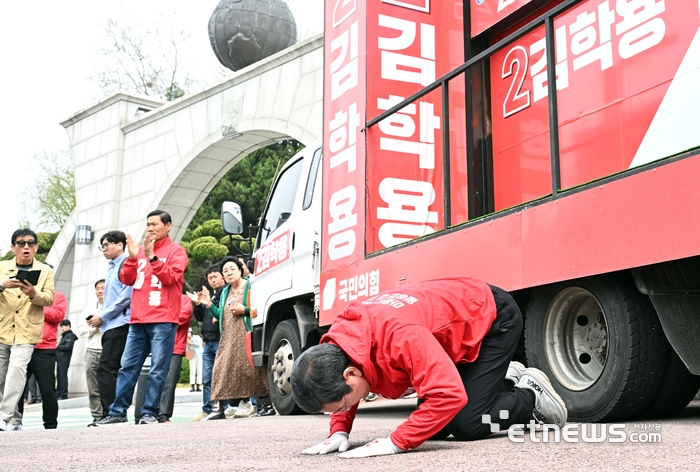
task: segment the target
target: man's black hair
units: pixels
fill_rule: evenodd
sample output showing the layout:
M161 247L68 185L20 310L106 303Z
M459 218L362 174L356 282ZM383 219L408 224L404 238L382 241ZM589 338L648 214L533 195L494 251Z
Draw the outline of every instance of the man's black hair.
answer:
M99 279L99 280L95 282L94 287L95 288L96 288L98 284L103 283L105 283L105 279Z
M166 211L157 209L151 212L147 215L147 219L154 216L159 216L161 221L165 226L169 223L173 224L172 223L172 221L171 217Z
M32 236L37 243L38 243L38 238L35 232L28 228L24 228L22 229L18 229L12 234L11 241L11 245L15 245L17 238L21 236Z
M204 273L204 279L208 278L208 275L212 273L220 273L221 275L221 267L217 264L213 264L208 267L207 268Z
M104 244L105 240L112 243L122 243L122 249L125 250L127 246L126 240L126 236L124 232L118 230L114 230L106 233L101 236L100 240L100 244Z
M70 320L66 319L65 319L61 321L59 325L62 326L66 326L71 327L71 323Z
M309 413L315 413L321 411L325 405L341 401L352 389L346 382L343 376L343 371L350 365L350 361L346 354L337 346L330 344L322 344L310 348L299 356L294 363L291 378L291 390L295 401L300 408Z

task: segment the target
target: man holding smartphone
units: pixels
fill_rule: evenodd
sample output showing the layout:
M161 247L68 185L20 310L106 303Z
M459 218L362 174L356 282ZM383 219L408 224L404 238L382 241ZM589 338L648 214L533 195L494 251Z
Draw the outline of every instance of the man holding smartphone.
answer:
M11 238L11 249L16 257L7 261L0 261L0 431L16 429L21 423L16 407L22 395L26 381L26 370L36 344L41 342L44 322L43 307L52 305L54 300L54 274L50 267L34 259L38 246L37 234L27 228L15 230ZM37 270L41 271L37 284L33 285L28 281L20 281L16 279L19 270Z

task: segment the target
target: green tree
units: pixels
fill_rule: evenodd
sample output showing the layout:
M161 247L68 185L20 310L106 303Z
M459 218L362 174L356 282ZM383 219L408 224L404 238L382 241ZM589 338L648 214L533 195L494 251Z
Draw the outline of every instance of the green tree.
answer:
M212 190L198 210L183 236L181 244L188 254L189 262L185 275L186 282L195 289L200 288L205 283L203 273L209 265L217 263L227 255L249 254L252 249L250 242L246 240L248 234L246 230L243 235L228 236L223 231L220 218L221 207L224 201L234 201L240 205L245 225L256 224L263 211L272 184L282 166L294 155L302 149L303 145L296 141L290 140L279 142L249 154L225 174Z
M212 190L198 210L182 240L191 240L192 236L190 232L207 221L220 218L221 207L224 201L234 201L240 205L245 227L249 224L257 225L258 220L262 213L272 184L277 174L281 168L289 159L303 148L302 144L293 140L279 142L255 151L244 158L227 172Z
M165 18L161 18L155 24L146 26L130 19L122 20L109 19L103 26L105 45L97 51L98 59L95 65L95 75L88 78L98 85L105 95L118 90L127 90L150 96L154 96L171 101L183 96L197 81L189 72L190 68L183 59L181 52L189 41L191 36L187 31L174 29Z
M27 191L29 198L25 210L37 216L39 225L48 229L61 229L76 206L75 182L74 172L69 152L64 150L57 152L47 152L34 156L34 162L39 168L37 181L33 185L29 186Z

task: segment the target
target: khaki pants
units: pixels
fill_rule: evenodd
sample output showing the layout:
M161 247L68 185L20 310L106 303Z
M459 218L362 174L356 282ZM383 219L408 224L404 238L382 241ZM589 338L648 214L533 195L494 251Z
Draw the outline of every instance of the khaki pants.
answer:
M21 415L16 409L18 403L22 396L26 382L26 370L34 349L34 345L30 344L22 344L8 345L0 343L0 419L12 424L21 424Z
M97 371L101 354L101 351L98 351L87 349L84 356L86 378L91 414L94 420L100 420L102 417L102 407L100 399L99 388L97 378Z

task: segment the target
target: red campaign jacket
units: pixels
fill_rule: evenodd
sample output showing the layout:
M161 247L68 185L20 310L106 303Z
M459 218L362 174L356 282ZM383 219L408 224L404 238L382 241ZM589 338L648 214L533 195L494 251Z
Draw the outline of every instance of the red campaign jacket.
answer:
M176 334L176 338L173 353L175 355L185 356L187 344L187 335L193 311L192 303L190 299L187 295L181 294L181 306L179 314L178 327Z
M134 287L131 303L131 324L159 323L169 323L178 324L181 305L181 295L183 283L183 276L188 260L185 250L180 245L173 243L169 236L154 244L154 252L158 260L152 263L146 259L143 245L140 249L136 260L129 257L125 259L119 273L119 279L123 284ZM137 288L135 284L140 273L144 274L144 280L141 287Z
M67 308L67 300L64 294L55 290L53 305L43 307L44 315L44 320L42 341L35 345L35 349L44 350L55 350L57 347L57 333L60 322L65 319Z
M404 450L417 447L446 426L466 404L468 398L455 364L471 363L477 358L481 344L496 317L496 306L490 287L484 282L468 277L452 277L425 281L400 287L380 294L364 301L350 303L334 322L328 333L322 337L321 343L331 343L340 347L361 370L371 386L371 391L389 398L398 398L411 387L425 400L391 435L392 443ZM357 404L347 412L331 415L331 434L338 432L350 432L357 409Z

